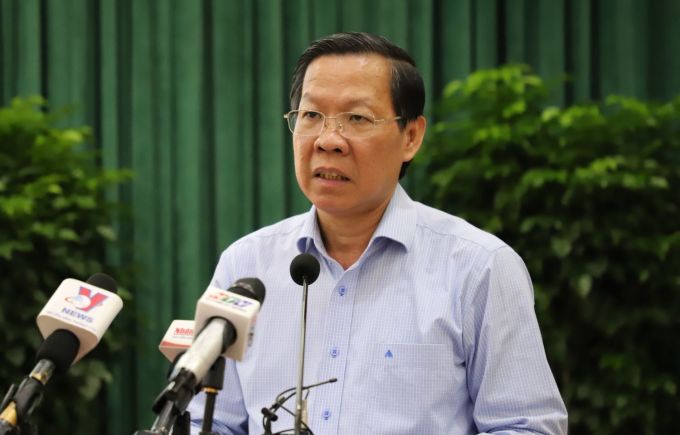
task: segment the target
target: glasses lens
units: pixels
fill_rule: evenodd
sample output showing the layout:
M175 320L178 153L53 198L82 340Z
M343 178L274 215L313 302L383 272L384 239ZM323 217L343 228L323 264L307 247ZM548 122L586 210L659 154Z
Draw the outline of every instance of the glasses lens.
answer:
M375 120L371 116L353 112L344 113L338 114L338 121L342 126L342 134L348 137L352 137L356 138L365 136L371 132L375 125Z
M295 129L297 116L298 115L296 111L291 111L285 116L289 129L292 133L295 133Z
M360 138L371 134L375 127L377 122L371 115L351 112L339 113L336 117L327 118L335 120L335 130L345 137L350 138ZM322 112L303 110L290 111L287 115L287 120L290 131L294 134L301 136L319 136L323 132L327 117ZM327 127L333 129L332 125Z
M300 111L296 111L290 112L288 116L289 129L295 134L305 136L315 136L320 134L323 128L325 117L322 113L313 111L298 110Z

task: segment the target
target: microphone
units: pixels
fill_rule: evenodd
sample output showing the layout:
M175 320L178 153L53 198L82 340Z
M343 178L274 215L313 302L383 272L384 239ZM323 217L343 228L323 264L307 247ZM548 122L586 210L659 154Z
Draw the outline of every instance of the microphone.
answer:
M207 289L198 301L195 314L194 339L190 347L178 362L175 368L175 374L182 370L190 372L195 378L194 387L204 377L210 367L220 355L239 361L243 358L252 338L253 331L257 314L265 297L265 287L258 278L243 278L234 283L229 289L224 290L211 286Z
M320 265L317 259L309 253L303 253L295 257L291 263L290 268L290 272L292 280L303 287L302 308L302 316L300 336L298 379L296 391L296 406L294 430L295 435L301 435L301 425L307 427L306 416L306 401L302 397L304 370L304 364L306 333L307 301L308 289L308 285L316 281L320 272Z
M173 320L161 341L159 345L159 350L172 364L176 360L178 356L185 352L191 345L194 334L194 328L195 322L192 320Z
M90 277L86 283L69 277L63 281L38 315L37 320L37 325L43 337L47 336L60 329L65 329L75 335L79 343L79 348L73 363L78 361L95 347L123 306L121 298L116 294L117 288L116 282L106 274L96 273Z
M303 285L306 280L307 285L315 282L320 273L320 265L317 259L309 253L303 253L295 257L291 263L290 268L290 273L293 281L299 285Z
M0 433L5 433L4 430L12 431L29 416L41 401L43 388L55 373L60 374L65 372L71 364L78 351L79 344L75 335L65 329L61 329L54 332L43 342L37 352L35 366L28 377L24 378L17 389L13 384L5 400L2 405L3 411L0 417Z
M159 345L159 349L164 356L171 362L170 371L171 374L179 358L191 345L194 332L195 321L191 320L174 320L171 324ZM217 394L223 388L225 360L222 356L217 359L201 382L201 389L206 395L205 405L202 430L198 435L214 435L212 428L214 409ZM176 420L173 427L173 431L178 431L178 424Z
M257 315L265 296L265 287L258 278L244 278L237 281L228 289L224 290L211 286L207 288L197 303L196 309L193 341L190 347L178 358L169 378L169 383L154 402L152 409L158 416L151 430L143 433L166 433L178 416L182 415L196 391L197 387L220 356L240 361L244 356L251 341Z
M37 321L39 329L45 339L36 353L36 365L29 375L21 383L18 388L13 385L2 403L2 412L0 416L0 434L11 433L30 415L41 400L43 388L55 373L60 374L66 372L71 365L95 347L99 340L122 307L122 300L115 294L117 286L112 278L102 273L98 273L91 276L86 283L70 278L64 280L52 296L38 316Z

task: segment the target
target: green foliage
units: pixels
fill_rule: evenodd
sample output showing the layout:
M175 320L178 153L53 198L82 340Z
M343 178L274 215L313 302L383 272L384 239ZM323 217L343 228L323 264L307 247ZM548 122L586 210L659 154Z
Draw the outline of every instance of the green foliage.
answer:
M680 327L680 193L680 97L661 105L613 95L600 104L583 104L564 108L546 107L547 88L525 65L476 72L464 81L455 81L447 85L431 135L418 162L430 177L423 200L462 217L506 240L525 260L534 280L536 307L549 359L570 413L570 434L653 434L674 432L680 410L680 349L677 338Z
M92 155L84 150L83 142L91 135L88 127L61 129L54 127L55 115L44 113L45 102L39 97L23 100L15 98L10 107L0 108L0 340L3 358L0 367L0 389L17 382L33 368L35 352L42 340L35 324L37 314L63 279L69 277L85 280L94 272L109 272L120 281L120 275L102 266L105 243L115 242L115 232L111 226L115 206L104 201L104 191L130 177L126 172L100 171ZM44 399L45 404L36 411L32 420L39 425L41 434L76 433L78 428L88 433L102 433L93 423L102 424L102 419L92 419L102 405L101 387L112 380L106 362L112 353L127 343L110 332L94 352L71 368L68 374L51 380ZM129 303L130 294L119 287L119 294Z

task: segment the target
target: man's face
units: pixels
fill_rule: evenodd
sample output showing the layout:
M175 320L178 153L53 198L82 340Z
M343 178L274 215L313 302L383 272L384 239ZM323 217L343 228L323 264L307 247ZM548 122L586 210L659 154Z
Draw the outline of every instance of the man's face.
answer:
M293 136L296 177L303 192L322 214L340 217L360 217L385 207L390 199L398 180L398 175L402 162L412 159L419 147L424 131L424 118L410 124L401 132L397 122L392 120L377 124L368 136L357 139L346 139L337 128L335 120L327 120L327 126L320 136ZM371 115L376 119L391 119L395 117L390 91L391 65L389 60L376 54L324 55L316 59L308 66L303 82L299 109L317 111L331 117L343 112L352 112Z

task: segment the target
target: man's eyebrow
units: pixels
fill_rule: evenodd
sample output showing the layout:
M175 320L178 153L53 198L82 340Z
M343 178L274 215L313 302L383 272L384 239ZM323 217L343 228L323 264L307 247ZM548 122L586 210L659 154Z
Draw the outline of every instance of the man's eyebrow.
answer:
M360 97L356 98L353 98L346 101L343 101L343 105L350 106L362 105L370 107L372 99L367 97ZM304 100L313 103L314 103L318 100L313 96L306 92L302 94L300 101Z

